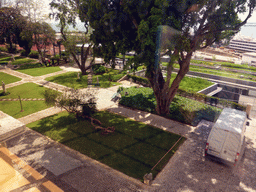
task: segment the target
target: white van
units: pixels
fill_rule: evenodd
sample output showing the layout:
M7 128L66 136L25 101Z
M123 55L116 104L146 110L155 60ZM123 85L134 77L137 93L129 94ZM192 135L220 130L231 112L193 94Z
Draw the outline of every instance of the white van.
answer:
M243 150L244 138L244 134L246 129L247 121L247 117L246 112L240 111L235 109L225 108L220 115L213 127L210 133L206 144L205 153L206 157L208 155L217 157L220 159L230 163L237 163L239 155L242 156Z

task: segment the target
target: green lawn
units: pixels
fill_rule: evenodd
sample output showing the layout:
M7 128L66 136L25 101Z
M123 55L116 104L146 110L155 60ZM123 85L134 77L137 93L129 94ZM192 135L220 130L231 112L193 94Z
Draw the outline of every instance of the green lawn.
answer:
M47 108L50 107L46 105L44 101L22 101L22 105L24 110L23 112L20 112L21 109L19 101L0 101L0 110L14 117L15 118L19 118L33 113ZM46 88L45 88L33 83L27 83L6 89L11 94L4 96L0 96L1 99L8 99L10 98L15 99L19 96L24 99L27 98L43 98L42 94Z
M87 75L83 76L82 76L80 72L80 80L77 79L77 72L70 72L63 74L46 78L47 81L49 81L63 85L68 87L77 88L84 88L88 87L87 80ZM106 73L101 75L93 75L93 78L92 83L95 84L97 83L97 78L98 76L99 83L101 88L105 88L117 85L121 85L122 84L115 82L118 80L123 76L124 76L124 73L120 74L119 75L117 70L107 69L110 70Z
M7 74L3 72L0 72L0 82L1 84L3 80L6 85L12 83L22 80L20 78Z
M184 89L184 90L197 92L206 88L214 84L214 83L211 82L207 80L197 77L189 77L185 76L182 80L179 87L180 89ZM174 79L176 76L176 74L172 74L172 76L170 82L172 83Z
M214 64L216 65L220 64L224 70L225 69L229 68L230 69L235 69L239 71L240 72L235 72L222 70L205 68L204 66L200 66L190 65L190 71L198 72L203 73L220 76L227 77L231 78L244 80L251 81L256 81L256 79L254 75L243 73L245 71L251 71L255 72L256 71L256 67L254 67L246 65L233 64L226 62L221 63L216 62L216 63L204 61L198 61L197 64L209 65L213 66ZM174 67L179 69L179 65L178 64L174 64ZM163 65L165 66L168 64L165 62L163 62ZM240 77L241 75L248 78L242 78Z
M20 57L15 57L15 61L12 61L12 65L17 65L28 64L35 63L38 61L35 59Z
M174 144L181 136L167 132L161 130L151 126L125 118L121 116L107 112L102 112L102 111L95 114L94 116L102 122L104 127L111 126L115 126L115 132L108 135L102 135L99 130L94 130L89 121L77 121L73 115L66 112L60 113L29 124L26 126L45 135L56 141L57 141L88 156L101 162L130 176L141 180L145 174L151 172L151 169ZM178 144L160 163L152 172L155 177L163 168L177 149L179 145L186 141L183 137Z
M33 76L41 76L47 74L52 73L63 70L59 68L61 67L40 67L42 68L37 68L23 69L17 70L17 71Z
M22 101L23 112L21 112L21 108L20 103L19 101L0 101L0 110L9 115L15 118L20 118L31 114L42 110L47 108L50 107L46 105L44 101Z

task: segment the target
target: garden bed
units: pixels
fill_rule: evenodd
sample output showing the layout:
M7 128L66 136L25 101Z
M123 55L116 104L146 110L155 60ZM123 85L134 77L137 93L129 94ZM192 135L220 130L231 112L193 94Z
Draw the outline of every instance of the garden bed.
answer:
M70 72L50 77L46 78L47 81L49 81L63 85L68 87L80 89L78 88L87 88L88 86L88 81L87 79L88 75L84 75L83 77L79 71L79 75L80 79L78 79L78 73L76 72ZM104 88L106 88L117 85L122 85L116 81L118 81L120 79L126 74L122 73L119 73L119 70L107 69L108 71L106 73L99 75L93 75L92 82L92 84L97 84L97 78L99 81L99 87Z
M186 98L176 95L173 101L170 106L170 114L168 118L184 123L192 125L197 125L203 118L210 121L214 121L218 116L222 110L222 109L207 105L201 102ZM156 101L155 97L151 88L140 88L133 87L129 88L125 88L121 93L121 99L119 102L120 104L131 108L149 112L152 113L156 113L155 109L156 107Z

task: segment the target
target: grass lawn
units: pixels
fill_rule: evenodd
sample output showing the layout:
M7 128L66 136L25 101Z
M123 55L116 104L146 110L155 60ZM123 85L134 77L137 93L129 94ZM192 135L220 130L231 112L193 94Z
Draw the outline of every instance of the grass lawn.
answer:
M12 61L12 65L16 65L29 64L38 62L38 60L29 58L19 57L15 57L15 59L16 60Z
M83 76L82 76L80 72L80 80L77 80L77 72L69 72L63 74L46 78L47 81L49 81L63 85L68 87L77 88L84 88L88 87L87 80L87 75ZM97 83L97 78L98 76L99 83L101 88L106 88L117 85L121 85L122 84L115 82L118 80L123 76L125 75L123 74L118 74L118 72L119 71L110 69L112 70L107 69L109 70L108 72L101 75L93 75L93 78L92 83L95 84ZM112 79L111 80L111 81L108 80Z
M44 101L22 101L23 112L21 112L21 108L20 103L19 101L0 101L0 110L9 115L15 118L20 118L36 112L40 111L49 107L49 106L46 105Z
M33 113L47 108L50 107L46 105L44 101L22 101L23 110L25 111L21 112L20 111L21 109L19 101L0 101L0 110L14 117L15 118L19 118ZM18 98L19 95L22 98L43 98L43 95L40 94L43 93L46 88L45 88L33 83L27 83L12 87L7 89L7 92L10 92L10 94L5 96L1 96L0 98L2 99L6 98Z
M61 67L40 67L42 68L37 68L23 69L17 70L17 71L33 76L41 76L47 74L52 73L63 70L59 68Z
M63 144L105 164L126 174L132 177L142 180L145 174L151 172L151 169L174 144L181 136L167 132L161 130L151 126L125 118L121 116L107 112L102 111L94 114L94 117L100 120L104 127L111 126L115 126L115 132L111 134L103 136L99 130L94 130L90 122L86 120L82 121L77 121L74 115L63 112L29 124L26 126L45 135ZM185 140L183 137L179 142L157 166L152 172L154 177L160 172L178 148Z
M180 89L184 89L184 90L197 92L206 88L214 84L214 83L211 82L207 80L201 78L193 77L189 77L185 76L182 80L179 87ZM172 76L170 82L171 82L171 84L176 76L176 74L172 74Z
M0 84L3 80L6 85L12 83L22 80L20 78L7 74L3 72L0 72Z

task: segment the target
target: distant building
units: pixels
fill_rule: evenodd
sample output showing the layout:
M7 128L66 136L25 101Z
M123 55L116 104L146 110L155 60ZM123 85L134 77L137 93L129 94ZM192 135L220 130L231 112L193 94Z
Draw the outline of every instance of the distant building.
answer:
M0 8L6 6L6 0L0 0Z
M228 47L227 48L234 50L238 52L244 53L245 52L256 52L256 40L254 38L250 37L247 37L239 34L235 36L230 42Z
M243 53L242 58L242 63L245 63L251 65L256 65L256 52L246 52L248 53Z

